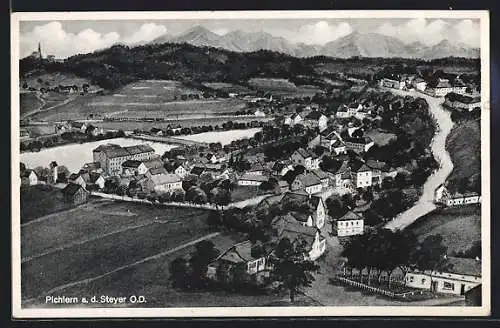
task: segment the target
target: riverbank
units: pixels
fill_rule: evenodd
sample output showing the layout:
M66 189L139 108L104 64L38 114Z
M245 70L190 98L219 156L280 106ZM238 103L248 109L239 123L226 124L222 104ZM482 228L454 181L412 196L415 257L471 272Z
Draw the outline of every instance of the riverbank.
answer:
M450 113L442 107L443 98L435 98L424 94L394 89L388 89L392 92L398 95L405 96L420 97L426 100L429 105L429 110L435 120L437 125L435 134L431 142L431 151L435 159L439 164L439 168L429 176L422 189L422 194L419 200L409 209L401 213L391 221L387 223L385 227L393 230L404 229L420 217L434 210L436 206L434 203L434 191L438 186L446 181L453 169L453 163L449 154L446 149L446 141L448 136L454 125Z

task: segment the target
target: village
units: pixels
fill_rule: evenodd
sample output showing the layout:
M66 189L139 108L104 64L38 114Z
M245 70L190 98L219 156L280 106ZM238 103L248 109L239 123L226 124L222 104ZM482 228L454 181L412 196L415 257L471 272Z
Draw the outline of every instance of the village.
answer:
M205 277L218 283L235 284L241 280L256 286L269 284L269 277L281 240L302 241L304 259L313 263L329 252L347 253L362 235L369 236L382 229L402 211L411 206L419 196L421 186L436 167L429 152L424 149L418 151L414 141L406 143L403 137L394 135L382 144L371 131L381 131L381 125L390 136L391 128L406 120L405 115L428 115L425 101L418 97L420 93L434 97L444 97L444 106L456 112L475 112L480 106L479 94L457 78L451 81L439 78L434 84L416 76L399 76L383 77L378 83L381 88L414 92L414 97L385 96L384 105L376 93L340 104L334 112L327 113L320 104L312 102L297 106L280 106L279 100L262 98L253 115L262 117L272 115L275 119L246 126L262 129L251 138L234 141L224 147L219 143L189 143L178 145L163 154L157 154L153 148L139 139L147 136L160 138L196 131L179 127L128 132L127 137L138 138L136 145L123 147L113 143L112 139L92 150L93 161L82 165L81 169L70 173L61 162L53 161L45 168L29 168L21 165L21 188L33 188L40 185L51 186L61 192L65 201L72 206L79 206L97 198L162 206L177 206L210 209L216 212L221 225L234 225L230 228L250 238L230 247L206 263ZM356 256L348 255L343 262L330 269L342 284L400 300L415 300L432 299L437 294L464 296L481 284L480 260L444 257L447 269L432 269L427 262L396 274L397 268L375 263L356 265ZM435 192L435 204L446 207L480 203L480 194L474 191L450 194L443 183ZM57 125L55 133L73 132L99 137L106 132L85 122L68 121ZM391 153L391 143L398 146L407 145L414 155ZM246 221L232 223L223 217L237 215ZM232 268L243 266L243 278L238 276ZM370 281L374 274L378 280L376 287ZM409 261L404 257L400 265Z

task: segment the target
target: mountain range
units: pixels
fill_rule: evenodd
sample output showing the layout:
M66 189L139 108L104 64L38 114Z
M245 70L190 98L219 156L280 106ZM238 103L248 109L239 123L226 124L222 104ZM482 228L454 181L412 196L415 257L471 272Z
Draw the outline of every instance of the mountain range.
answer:
M153 43L185 43L201 47L205 46L219 48L239 52L251 52L261 50L267 50L279 52L297 57L328 56L338 58L365 57L378 57L389 58L394 57L423 59L427 60L452 56L454 57L479 58L479 49L470 47L461 43L456 43L449 40L444 40L434 46L427 46L419 42L407 44L395 37L374 33L361 33L355 32L323 45L310 45L302 43L293 43L282 37L272 35L265 32L247 32L240 30L231 31L221 36L201 26L197 26L178 36L164 35L150 42Z

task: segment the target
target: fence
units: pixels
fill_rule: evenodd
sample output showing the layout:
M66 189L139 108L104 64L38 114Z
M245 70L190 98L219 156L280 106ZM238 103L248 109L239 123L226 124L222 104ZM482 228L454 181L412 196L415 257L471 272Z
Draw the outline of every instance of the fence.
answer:
M126 196L121 196L113 194L109 194L98 192L92 191L90 194L94 196L111 199L138 203L149 204L159 205L171 207L198 208L214 210L217 208L214 204L199 204L184 202L173 202L171 201L167 202L163 202L155 201L153 202L146 199L143 199Z
M340 281L350 286L354 287L374 293L381 295L387 296L393 298L404 300L410 300L410 296L421 296L425 294L425 291L417 291L419 290L405 292L401 293L397 293L371 286L339 276L334 277Z

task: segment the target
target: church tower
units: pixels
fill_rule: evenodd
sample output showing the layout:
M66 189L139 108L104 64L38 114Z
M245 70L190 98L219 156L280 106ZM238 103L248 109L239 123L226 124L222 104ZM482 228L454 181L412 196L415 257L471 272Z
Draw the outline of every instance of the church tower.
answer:
M38 46L38 56L41 61L42 58L41 45L39 41Z

